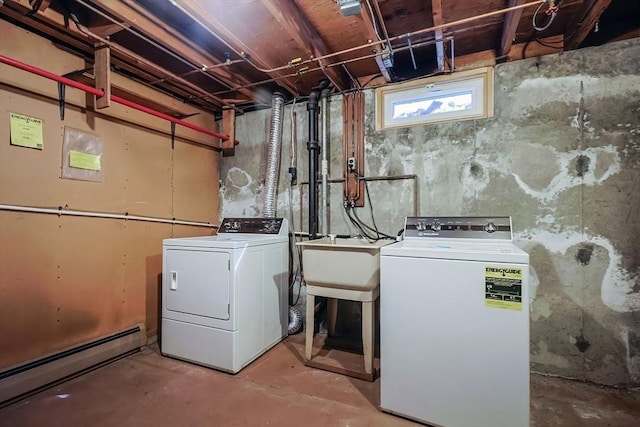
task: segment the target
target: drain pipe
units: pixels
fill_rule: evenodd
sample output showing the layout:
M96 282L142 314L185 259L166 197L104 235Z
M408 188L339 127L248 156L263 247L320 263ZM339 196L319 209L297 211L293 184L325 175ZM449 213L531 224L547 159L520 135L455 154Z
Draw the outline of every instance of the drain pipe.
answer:
M271 118L267 158L267 170L265 184L265 190L263 214L264 217L276 217L277 193L278 180L280 167L284 103L284 96L276 91L273 96L272 101Z
M309 125L308 133L309 135L307 146L309 153L309 230L309 238L312 240L317 238L318 224L317 199L318 149L319 148L317 124L318 124L318 101L319 91L312 91L309 96L307 106Z
M328 149L327 145L328 141L328 123L329 119L327 106L328 104L329 89L325 89L320 93L321 101L321 154L322 158L321 169L321 202L320 206L321 224L321 236L327 236L329 232L328 229L328 167Z

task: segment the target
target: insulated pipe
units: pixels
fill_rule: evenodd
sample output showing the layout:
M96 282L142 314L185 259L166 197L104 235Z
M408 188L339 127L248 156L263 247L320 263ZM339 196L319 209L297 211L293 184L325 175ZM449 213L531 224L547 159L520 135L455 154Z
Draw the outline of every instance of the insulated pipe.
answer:
M318 171L318 151L319 145L317 137L318 107L318 98L319 92L313 91L309 96L307 106L309 125L309 139L307 145L309 153L309 181L313 183L309 188L309 231L310 241L317 238L318 225L317 202L317 184L316 180Z
M282 94L276 92L273 96L271 112L271 119L267 153L267 168L266 172L263 215L265 217L276 217L277 193L277 189L280 166L284 105L284 98Z
M105 95L103 91L76 81L50 72L45 70L16 60L0 54L0 62L49 79L94 95L100 97ZM171 122L214 137L219 138L223 141L227 141L229 137L168 115L112 94L109 98L115 102ZM235 141L236 145L239 142Z

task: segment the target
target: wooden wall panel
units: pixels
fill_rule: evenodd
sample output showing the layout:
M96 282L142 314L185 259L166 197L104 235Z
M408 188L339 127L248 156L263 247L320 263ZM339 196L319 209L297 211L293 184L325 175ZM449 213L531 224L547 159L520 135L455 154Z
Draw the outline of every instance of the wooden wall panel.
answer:
M112 106L97 113L79 106L80 100L73 98L73 104L67 108L64 122L59 119L54 83L5 66L0 71L0 204L55 208L66 205L71 209L178 219L218 222L218 153L210 147L184 141L180 132L172 150L168 123L122 106ZM0 369L68 347L137 323L144 323L150 336L158 333L162 260L162 240L173 236L214 234L210 228L108 219L0 211ZM60 179L64 125L99 134L103 144L103 183ZM47 41L0 20L0 32L17 43L0 46L0 53L45 67L42 62L52 62L48 68L60 74L83 66L72 55L58 50ZM44 119L44 150L11 146L9 140L9 114L11 110ZM214 121L202 112L193 120ZM156 102L173 102L158 92Z
M218 195L220 153L214 152L204 155L198 147L188 144L176 145L174 152L174 192L173 196L174 206L174 217L179 218L189 218L204 222L218 223L219 202ZM214 186L216 191L203 191L203 189Z
M124 319L122 308L124 297L122 290L124 286L122 262L124 254L124 222L117 220L62 216L58 218L54 216L56 220L54 226L42 230L43 233L52 234L52 248L57 266L57 274L53 281L51 295L58 314L55 338L50 344L51 350L65 347L130 326L138 319ZM54 320L45 317L44 322Z
M53 286L58 275L56 252L54 247L57 217L53 216L0 212L0 368L47 353L56 344L57 312L54 300L54 290Z
M120 165L126 170L121 174L124 178L122 191L126 202L121 209L135 215L171 218L172 195L170 190L172 179L172 152L169 137L162 134L150 132L143 129L128 127L122 127L122 140L119 141L123 156L127 160ZM209 154L210 150L198 147L200 152ZM160 187L164 191L157 191Z
M2 37L0 53L9 57L60 75L84 69L92 64L86 64L84 60L64 51L57 49L48 41L34 34L19 28L6 21L0 20L0 33ZM127 122L129 126L139 126L170 136L170 123L165 120L153 117L144 113L113 102L110 108L92 112L94 97L74 88L66 88L66 97L67 109L87 109L87 124L92 128L93 118L107 115L112 118ZM154 97L157 103L167 106L185 115L197 114L184 120L208 129L216 130L213 116L173 98L159 93L146 86L112 73L112 80L120 89L144 97ZM53 106L55 117L58 117L57 98L58 100L57 83L4 64L0 64L0 81L9 87L25 89L25 80L29 82L27 90ZM221 140L179 125L175 127L177 137L214 147L220 147Z

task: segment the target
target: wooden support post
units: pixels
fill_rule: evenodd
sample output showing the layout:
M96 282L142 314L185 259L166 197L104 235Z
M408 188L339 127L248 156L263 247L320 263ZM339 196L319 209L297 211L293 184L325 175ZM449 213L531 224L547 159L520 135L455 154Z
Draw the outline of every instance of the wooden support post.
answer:
M229 136L228 140L222 142L223 157L227 157L235 155L235 147L236 143L235 138L235 110L231 108L223 109L222 120L222 133Z
M445 71L445 56L444 51L443 32L443 28L439 28L434 31L434 35L436 42L436 53L438 68L439 71ZM443 17L443 13L442 0L432 0L432 13L434 26L440 26L444 24Z
M110 107L111 103L111 91L110 68L110 47L103 44L95 45L95 61L94 65L95 85L96 88L104 92L103 97L96 97L95 108L100 109Z

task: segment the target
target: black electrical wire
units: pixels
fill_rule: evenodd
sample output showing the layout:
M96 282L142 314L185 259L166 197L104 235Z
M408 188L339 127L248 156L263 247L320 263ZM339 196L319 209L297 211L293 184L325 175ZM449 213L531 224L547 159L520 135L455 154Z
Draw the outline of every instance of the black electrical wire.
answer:
M359 179L364 179L365 188L365 192L369 206L370 210L371 218L373 223L373 227L370 226L363 221L358 217L357 212L354 207L353 209L354 219L359 225L359 229L366 229L376 234L372 236L367 233L367 238L375 241L387 238L390 239L394 239L394 237L389 235L385 233L380 232L375 220L373 206L368 186L366 179L358 174L357 175Z
M387 238L394 238L391 236L380 232L376 223L374 215L373 207L371 199L367 181L365 179L364 181L365 187L365 191L369 205L373 225L378 236L378 237L381 235Z
M361 226L372 232L376 233L375 241L376 240L387 239L394 239L394 237L387 234L379 231L379 230L375 224L375 219L374 222L374 227L372 227L367 224L358 217L357 213L358 212L354 210L354 216Z
M382 73L378 73L374 75L363 84L362 83L361 87L364 88L374 80L377 78L382 76Z
M534 41L539 44L543 46L555 49L559 49L562 50L564 46L562 45L564 44L557 45L553 45L543 41L537 37L534 37Z
M349 205L345 205L345 210L349 219L352 224L360 234L368 240L371 241L375 241L376 237L374 236L370 236L361 225L358 220L353 217L352 211L353 207Z
M290 253L296 252L298 259L298 264L294 273L290 276L289 289L293 289L295 285L296 281L298 281L298 294L292 304L293 307L298 303L304 281L302 273L302 255L300 247L296 246L297 240L295 233L295 226L293 210L293 178L289 182L289 209L290 233L292 236L292 243L290 246ZM292 107L292 113L295 106L295 98Z

